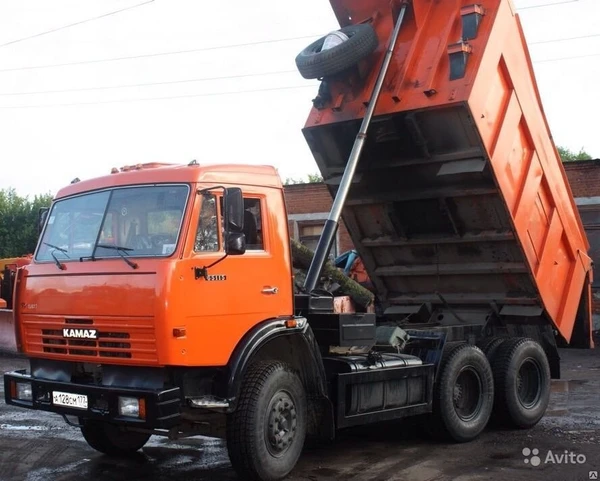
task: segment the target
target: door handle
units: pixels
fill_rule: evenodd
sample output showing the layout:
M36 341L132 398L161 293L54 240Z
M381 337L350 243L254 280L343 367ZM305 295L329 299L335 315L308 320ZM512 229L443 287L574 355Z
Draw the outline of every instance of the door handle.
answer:
M261 292L264 294L277 294L278 292L278 288L276 287L264 287Z

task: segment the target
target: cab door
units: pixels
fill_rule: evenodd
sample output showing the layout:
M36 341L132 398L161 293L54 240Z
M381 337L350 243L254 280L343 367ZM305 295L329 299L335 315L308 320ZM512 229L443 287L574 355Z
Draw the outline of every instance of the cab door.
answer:
M243 188L245 213L244 226L247 246L244 254L226 256L223 243L222 189L198 195L188 234L184 259L180 264L181 289L178 297L185 307L181 327L185 327L189 348L185 348L187 362L192 365L220 366L226 364L236 345L251 328L262 321L293 314L292 284L286 216L281 193L274 189Z

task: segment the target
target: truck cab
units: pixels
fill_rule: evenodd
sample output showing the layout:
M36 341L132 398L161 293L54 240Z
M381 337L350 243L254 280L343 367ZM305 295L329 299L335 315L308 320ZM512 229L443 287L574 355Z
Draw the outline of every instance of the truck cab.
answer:
M92 359L119 360L122 364L212 366L226 364L235 346L257 321L293 314L291 263L280 260L289 258L284 202L281 184L273 168L215 167L192 164L188 166L142 166L121 171L93 181L76 183L59 192L47 218L32 265L23 270L18 291L19 306L16 313L20 324L19 338L27 353L62 357L83 363ZM224 229L224 191L230 185L242 186L245 244L244 251L220 262L228 254ZM65 339L62 329L66 321L74 337ZM75 337L95 332L95 340ZM255 287L247 288L249 278Z

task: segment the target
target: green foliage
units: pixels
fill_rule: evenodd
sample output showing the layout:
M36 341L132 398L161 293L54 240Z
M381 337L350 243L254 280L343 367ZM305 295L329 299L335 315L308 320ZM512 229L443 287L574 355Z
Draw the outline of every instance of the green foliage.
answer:
M38 235L38 212L41 207L49 207L53 197L49 194L37 195L31 200L27 197L19 196L14 189L0 190L0 258L15 257L32 253L36 247Z
M177 236L182 215L181 210L166 210L162 211L154 211L148 212L148 234L153 235L160 234L164 234Z
M562 162L580 161L587 160L592 160L592 156L583 150L583 148L577 153L572 151L567 148L558 146L557 149L561 157Z
M319 183L323 182L323 177L318 174L314 173L316 174L308 174L306 179L302 179L286 178L284 182L284 185L300 184L313 183Z

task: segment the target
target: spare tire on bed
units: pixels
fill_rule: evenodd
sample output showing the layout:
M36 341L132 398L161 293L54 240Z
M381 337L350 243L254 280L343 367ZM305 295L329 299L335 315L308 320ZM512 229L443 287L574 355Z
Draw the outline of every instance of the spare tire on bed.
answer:
M327 35L312 43L299 53L295 60L297 68L302 76L307 79L313 79L327 77L341 72L356 64L362 59L372 53L378 46L377 36L372 26L368 24L361 24L344 27L338 31L348 36L348 40L326 50L322 50Z

